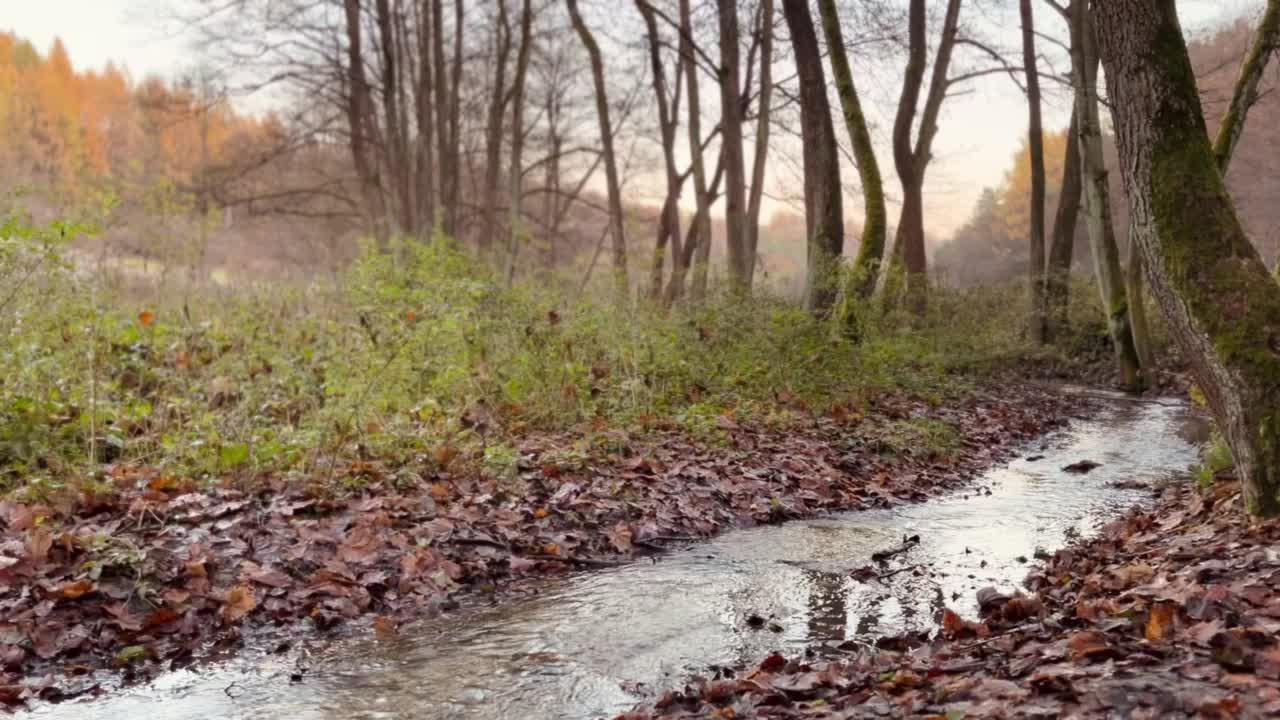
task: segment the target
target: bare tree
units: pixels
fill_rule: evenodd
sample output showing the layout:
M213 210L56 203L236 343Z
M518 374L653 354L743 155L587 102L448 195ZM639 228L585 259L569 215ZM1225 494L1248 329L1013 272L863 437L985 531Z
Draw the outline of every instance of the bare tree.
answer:
M663 297L663 266L666 246L671 244L673 264L673 276L680 274L683 254L680 240L679 211L678 205L683 180L676 166L675 153L682 72L684 57L678 57L675 69L676 87L674 97L668 91L665 64L662 57L663 40L659 32L655 9L645 0L636 0L636 5L645 23L652 85L657 109L662 148L666 191L662 207L651 266L649 293L650 300L658 301Z
M603 65L600 49L593 35L580 14L576 0L566 0L572 23L589 56L590 61L606 176L608 198L610 234L612 238L613 270L616 284L620 297L626 298L628 290L627 261L623 213L620 184Z
M948 77L950 60L957 38L962 0L949 0L937 48L928 92L920 118L918 136L913 144L912 131L926 67L926 10L924 0L910 0L908 19L909 56L893 132L894 161L903 193L903 205L893 245L886 254L876 292L888 301L888 280L897 254L901 252L906 272L908 304L914 312L923 312L927 299L927 268L924 242L923 183L937 129L938 116L951 81Z

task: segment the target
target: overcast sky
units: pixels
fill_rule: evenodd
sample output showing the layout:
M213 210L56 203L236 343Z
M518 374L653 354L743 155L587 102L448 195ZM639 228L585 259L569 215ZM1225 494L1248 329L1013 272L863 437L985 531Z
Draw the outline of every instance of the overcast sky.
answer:
M195 64L181 37L167 33L163 18L166 0L7 0L4 14L0 14L0 29L10 29L45 51L56 37L62 38L77 68L101 68L109 59L127 67L136 80L150 73L174 74ZM1025 132L1026 110L1019 92L1004 77L993 77L974 84L971 93L948 100L935 147L935 163L930 166L926 188L930 236L936 240L945 237L966 218L981 188L998 184ZM1178 0L1184 27L1190 32L1260 8L1259 0ZM1046 128L1063 127L1069 107L1060 102L1046 106ZM786 170L780 170L769 192L782 194L790 183ZM893 107L885 106L876 120L885 130L876 134L886 137ZM879 147L887 182L893 178L888 147ZM1048 13L1037 4L1038 25L1049 23ZM1016 18L1009 28L1011 46L1018 44ZM859 88L874 97L877 87ZM882 94L896 92L891 88L879 88ZM1015 0L1007 0L1011 9L1016 7Z

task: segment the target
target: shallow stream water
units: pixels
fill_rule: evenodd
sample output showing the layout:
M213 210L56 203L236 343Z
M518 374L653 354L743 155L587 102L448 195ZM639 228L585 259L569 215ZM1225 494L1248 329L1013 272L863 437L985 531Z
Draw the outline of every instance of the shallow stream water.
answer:
M791 654L813 644L872 641L879 635L932 628L943 604L971 616L977 588L993 585L1009 591L1019 586L1036 549L1052 550L1118 516L1124 510L1151 497L1150 486L1185 475L1204 433L1203 423L1175 404L1118 403L1100 415L1043 438L1006 465L991 469L966 492L918 504L732 532L649 561L547 581L536 594L490 607L470 608L404 628L392 639L363 636L310 647L305 658L243 655L236 660L167 674L154 682L101 697L36 708L27 716L70 719L339 718L543 719L612 717L652 692L713 667L756 662L775 649ZM883 580L855 581L847 572L910 535L920 535L920 545L889 561L884 570L919 566ZM1085 459L1102 464L1085 475L1062 472L1063 466ZM766 627L752 629L746 619L753 614L766 619ZM307 668L301 683L289 680L300 664Z

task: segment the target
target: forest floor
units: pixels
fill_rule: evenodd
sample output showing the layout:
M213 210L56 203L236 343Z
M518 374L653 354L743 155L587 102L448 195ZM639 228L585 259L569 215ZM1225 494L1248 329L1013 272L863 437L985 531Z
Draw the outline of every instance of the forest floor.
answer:
M1027 580L1033 595L1006 596L992 589L978 592L982 618L967 620L945 609L935 637L885 637L874 652L848 653L824 662L774 655L726 677L694 681L680 690L667 691L649 706L621 716L626 720L662 718L1079 717L1173 717L1250 718L1280 715L1280 520L1245 521L1236 483L1221 481L1204 490L1188 483L1167 487L1154 508L1134 511L1104 527L1099 537L1062 549L1035 568Z
M902 393L819 414L790 407L786 422L746 423L726 413L695 433L668 423L610 433L611 441L585 454L568 452L577 434L528 434L520 446L517 476L499 480L481 473L452 475L435 465L410 474L367 458L342 473L363 477L358 491L342 494L266 476L204 489L138 464L119 464L108 474L111 482L54 505L0 501L0 700L8 704L94 693L255 643L285 651L294 637L340 627L390 630L403 621L448 610L468 597L517 593L531 578L578 569L614 565L736 527L918 500L961 486L977 472L1011 455L1022 443L1090 410L1089 401L1030 386L978 386L945 402ZM751 691L760 673L718 688L698 713L737 702L748 713L755 704L823 695L852 698L856 689L832 670L765 675L774 689ZM666 709L686 706L683 694Z

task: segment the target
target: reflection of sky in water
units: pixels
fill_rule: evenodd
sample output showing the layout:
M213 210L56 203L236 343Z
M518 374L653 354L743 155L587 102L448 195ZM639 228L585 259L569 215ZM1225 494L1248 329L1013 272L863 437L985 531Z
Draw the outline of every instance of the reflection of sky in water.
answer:
M539 595L420 624L391 641L360 639L316 647L305 682L289 684L292 659L238 660L226 665L168 675L152 685L94 703L75 703L43 709L35 715L82 719L145 716L150 720L217 717L366 718L549 718L610 716L636 702L629 689L651 690L714 666L756 662L772 650L795 651L808 644L873 639L875 635L931 627L942 605L972 614L975 590L986 585L1014 589L1027 572L1017 558L1064 545L1068 531L1087 532L1149 493L1108 487L1117 480L1159 480L1184 471L1195 459L1195 448L1181 438L1183 410L1159 405L1136 405L1051 437L1025 453L1044 459L1014 461L981 479L992 493L736 532L651 562L549 582ZM919 576L907 571L884 582L851 580L847 571L911 534L921 535L921 546L889 562L885 570L920 564ZM1104 463L1088 475L1065 475L1059 468L1085 458ZM782 629L749 629L743 620L756 612ZM233 682L235 699L223 692Z

